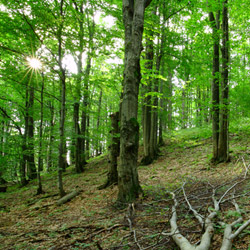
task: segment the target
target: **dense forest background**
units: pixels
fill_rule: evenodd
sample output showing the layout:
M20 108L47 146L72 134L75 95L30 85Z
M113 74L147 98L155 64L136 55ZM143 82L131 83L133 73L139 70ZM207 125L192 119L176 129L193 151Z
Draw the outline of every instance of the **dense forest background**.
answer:
M208 1L166 0L99 1L85 0L8 1L0 0L0 7L0 141L0 177L1 191L6 191L6 187L18 183L20 189L31 184L36 186L36 195L42 195L47 189L46 177L50 174L57 185L59 197L68 200L80 194L64 179L69 171L73 175L87 173L92 163L101 156L108 164L107 177L95 188L100 190L119 184L115 200L116 207L132 206L145 188L139 182L137 165L151 166L163 156L165 147L171 151L172 143L179 144L177 131L193 131L192 140L212 139L206 163L215 166L242 161L243 167L237 174L243 174L242 181L230 182L216 205L216 197L210 182L211 193L214 203L214 210L218 212L220 204L236 186L248 177L247 159L236 154L233 149L234 136L243 128L246 137L250 122L250 82L249 78L250 34L248 1L212 0ZM210 230L212 214L208 221L191 206L184 191L184 199L206 232ZM126 249L154 249L141 247L132 228L133 217L130 213L127 218L130 231L134 233L135 248ZM249 213L241 217L242 227L234 237L238 236L250 223ZM173 236L173 231L180 233L178 228L171 224L173 239L180 248L186 250L184 243ZM187 144L183 136L183 148L197 148L201 143ZM177 208L176 192L169 193L174 204L173 209ZM239 213L238 202L234 201L235 209ZM169 183L174 189L177 184ZM154 170L150 178L154 178Z

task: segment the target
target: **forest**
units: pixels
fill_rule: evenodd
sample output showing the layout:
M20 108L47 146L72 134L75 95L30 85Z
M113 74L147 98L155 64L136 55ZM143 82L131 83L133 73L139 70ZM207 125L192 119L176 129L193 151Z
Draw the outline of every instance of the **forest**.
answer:
M250 68L250 9L248 0L77 0L0 0L0 216L0 249L34 249L161 250L250 250Z

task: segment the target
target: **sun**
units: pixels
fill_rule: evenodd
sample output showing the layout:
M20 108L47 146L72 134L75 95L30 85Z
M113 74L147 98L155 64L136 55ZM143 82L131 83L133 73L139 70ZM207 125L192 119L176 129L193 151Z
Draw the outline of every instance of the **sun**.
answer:
M42 64L40 60L36 58L32 57L34 58L27 57L27 59L29 67L35 70L38 70L42 68Z

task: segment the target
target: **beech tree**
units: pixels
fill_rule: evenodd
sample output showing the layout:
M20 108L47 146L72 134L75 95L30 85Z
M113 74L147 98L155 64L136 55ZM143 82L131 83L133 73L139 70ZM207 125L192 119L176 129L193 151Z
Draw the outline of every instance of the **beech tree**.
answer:
M213 161L217 162L218 158L218 154L219 136L219 100L220 102L219 93L219 85L220 63L219 48L220 36L219 32L220 28L220 10L217 10L216 16L213 12L209 12L209 16L212 27L213 33L212 33L214 45L213 46L213 70L212 97L212 105L213 129L212 127L213 133Z
M219 2L217 6L217 11L216 18L213 12L209 12L210 21L212 26L213 34L214 47L213 64L213 74L212 97L213 126L213 160L215 163L228 161L229 157L228 127L229 101L228 102L229 94L228 77L229 71L229 42L228 19L228 2L223 0L222 23L222 49L221 47L222 55L222 63L221 82L220 79L220 52L219 54L220 46L220 19L221 13L220 8L221 6Z
M140 65L140 57L142 49L142 38L144 22L144 11L151 2L151 0L135 0L131 1L127 0L123 0L123 19L125 30L125 48L124 71L123 93L123 97L121 111L121 150L120 154L121 162L118 168L118 190L119 188L118 199L119 202L130 202L137 198L141 189L139 183L137 166L139 135L139 124L137 120L139 86L141 78Z
M222 70L221 93L221 110L220 123L219 146L218 150L219 158L219 162L221 161L225 162L229 160L229 104L229 78L228 80L229 74L229 38L228 15L228 1L226 0L224 1L223 2L223 10L222 14L223 18L222 23Z

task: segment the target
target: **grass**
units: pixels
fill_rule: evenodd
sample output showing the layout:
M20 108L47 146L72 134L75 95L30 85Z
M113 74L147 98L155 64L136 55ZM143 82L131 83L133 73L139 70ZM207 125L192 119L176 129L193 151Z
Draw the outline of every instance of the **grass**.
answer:
M89 161L83 174L75 174L73 167L68 168L63 177L64 188L68 193L78 186L83 191L71 201L59 207L55 205L58 195L42 199L46 195L52 195L57 193L56 172L42 174L43 187L47 194L38 196L34 196L36 192L36 181L31 182L27 187L21 188L16 185L8 188L8 193L0 193L1 205L8 208L0 211L0 244L3 249L48 249L53 246L57 249L98 249L98 243L104 249L111 249L121 243L120 249L137 249L132 244L134 240L130 233L128 222L126 221L127 209L121 210L116 210L113 205L116 200L118 190L116 185L102 191L96 188L105 182L108 167L107 156L100 156ZM215 166L210 163L212 155L211 127L195 128L174 132L167 137L165 146L161 148L161 156L152 164L148 166L142 166L138 168L140 180L144 193L136 202L134 228L137 233L137 238L143 240L142 244L149 245L157 241L161 243L157 249L172 250L177 248L172 241L158 235L160 231L169 231L169 219L171 215L172 202L166 190L170 191L177 190L185 180L203 184L207 182L218 183L224 180L230 180L241 173L244 169L242 156L249 165L250 160L249 156L250 144L248 120L243 120L239 129L232 123L230 129L230 146L232 161ZM180 225L187 225L194 231L199 230L193 218L187 211L185 205L181 204L179 209ZM249 214L249 194L239 200L245 213L245 219ZM236 249L246 249L246 243L250 238L248 233L241 237L241 242L235 242ZM236 215L229 205L224 207L226 219L230 220ZM222 239L219 231L211 249L219 249L219 245ZM187 187L187 192L191 192L196 188L191 185ZM245 192L249 191L250 186L248 183L245 187ZM197 238L197 234L192 234L191 237Z

